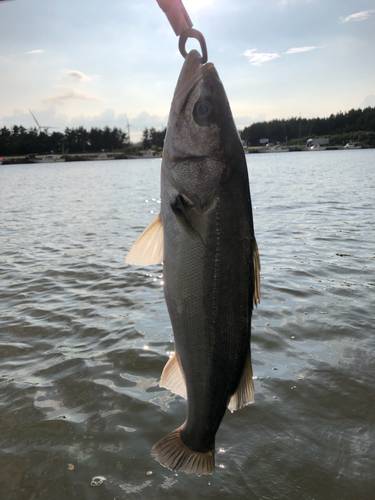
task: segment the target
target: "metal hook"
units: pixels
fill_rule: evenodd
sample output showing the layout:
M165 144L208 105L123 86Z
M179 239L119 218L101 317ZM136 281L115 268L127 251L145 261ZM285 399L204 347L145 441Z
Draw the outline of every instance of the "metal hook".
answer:
M179 49L182 56L186 59L187 53L185 47L188 38L193 38L197 39L200 44L202 56L199 63L204 64L208 61L208 56L206 43L204 37L200 31L190 28L183 32L180 36L179 41Z

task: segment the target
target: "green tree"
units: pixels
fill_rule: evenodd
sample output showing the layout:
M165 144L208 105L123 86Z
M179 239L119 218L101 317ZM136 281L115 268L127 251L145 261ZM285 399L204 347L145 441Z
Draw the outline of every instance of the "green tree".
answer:
M142 141L143 149L150 149L152 143L151 142L151 137L150 132L146 127L143 132Z

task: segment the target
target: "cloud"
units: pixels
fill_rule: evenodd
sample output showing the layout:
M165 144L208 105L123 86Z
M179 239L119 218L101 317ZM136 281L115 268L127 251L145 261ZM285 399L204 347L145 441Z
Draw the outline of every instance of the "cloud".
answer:
M33 118L28 109L27 110L15 109L12 115L4 116L0 117L0 126L4 125L9 128L15 125L21 125L26 128L35 127L35 123ZM55 106L51 106L45 110L37 109L33 109L33 115L37 118L38 122L43 124L48 123L54 126L59 127L64 127L68 119L67 115L57 115Z
M108 125L111 128L118 127L127 132L127 119L131 125L130 130L132 141L140 140L143 129L153 127L158 130L166 126L168 117L167 115L161 115L151 114L146 111L144 111L135 116L128 115L123 112L119 113L112 108L108 108L91 115L76 113L76 116L69 116L65 112L60 112L55 104L51 104L45 109L37 108L32 110L39 123L48 124L58 127L63 130L67 127L76 127L83 126L88 129L95 127L103 128ZM28 109L26 110L16 109L11 116L0 116L0 128L5 125L9 128L15 125L23 125L25 128L34 127L35 123Z
M257 53L256 49L248 49L241 55L243 55L248 58L249 62L254 65L258 65L259 66L266 62L273 60L273 59L281 57L280 54L276 53Z
M61 113L54 104L45 109L32 109L39 123L52 125L58 128L63 132L66 127L74 128L82 126L89 130L93 127L103 128L108 125L110 128L117 127L127 132L127 117L125 113L118 113L113 109L106 109L96 114L89 115L77 113L75 116L69 116L65 112ZM159 131L162 124L166 125L168 116L150 115L148 112L144 111L134 118L128 115L129 120L131 141L134 143L142 139L142 132L146 126L148 128L154 127ZM34 127L35 123L29 111L25 110L16 109L11 116L0 116L0 128L3 126L10 128L15 125L22 125L26 128Z
M143 111L137 116L131 119L129 117L129 123L135 127L143 130L145 128L151 128L153 127L158 130L167 125L168 117L167 115L163 116L155 115L157 114L151 115L147 111Z
M375 9L369 9L371 10L363 11L359 12L346 17L346 18L341 17L339 23L340 24L356 21L363 21L369 18L375 11Z
M265 121L266 117L264 114L259 114L258 117L245 116L235 117L234 118L235 123L238 128L246 126L250 126L252 124L257 122L261 122Z
M371 107L375 107L375 95L371 95L371 94L367 96L366 96L364 100L360 106L360 108L365 109L363 108Z
M286 7L287 5L304 2L307 3L309 3L313 1L314 0L280 0L279 5L282 7Z
M25 53L27 54L39 54L45 52L45 50L43 49L39 49L37 50L32 50L28 52Z
M305 46L307 47L292 48L282 54L291 54L305 52L313 50L319 48L323 48L323 46Z
M85 93L78 92L74 90L69 90L59 95L48 97L42 100L46 103L59 104L64 104L69 101L73 100L90 101L99 101L103 100L89 95Z
M81 72L76 70L69 71L69 76L73 78L74 81L79 82L86 81L90 81L91 79L90 77Z
M258 53L256 49L247 49L242 55L246 56L251 64L260 66L264 63L280 57L282 56L278 53ZM323 48L323 46L307 46L303 47L299 47L291 48L281 54L292 54L305 52L313 50L319 48Z
M214 0L198 0L200 1L194 0L184 0L184 3L183 1L185 7L188 12L195 12L200 10L211 6L214 2Z
M162 116L154 114L149 114L146 110L135 116L128 115L122 112L118 113L113 109L105 109L105 110L95 115L90 116L86 115L77 116L73 118L69 119L69 126L77 127L82 125L88 129L94 127L104 128L105 126L114 127L118 127L127 132L127 122L130 126L130 137L133 144L142 139L142 133L145 128L149 129L153 127L157 130L160 130L166 126L168 118L168 115Z

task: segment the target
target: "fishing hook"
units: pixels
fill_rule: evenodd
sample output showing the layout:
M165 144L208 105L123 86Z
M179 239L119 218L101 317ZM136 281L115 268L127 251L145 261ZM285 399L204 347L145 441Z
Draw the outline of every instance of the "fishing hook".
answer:
M182 56L186 59L187 53L185 47L186 42L188 38L193 38L197 39L200 44L202 55L200 59L200 63L203 64L207 63L208 57L207 48L205 40L203 34L197 30L190 28L183 32L180 36L179 41L179 49Z
M157 0L160 7L166 15L176 35L179 36L179 49L182 56L186 59L187 53L185 47L188 38L196 38L200 44L202 55L200 60L201 64L205 64L208 59L206 43L203 34L192 28L193 24L181 0Z

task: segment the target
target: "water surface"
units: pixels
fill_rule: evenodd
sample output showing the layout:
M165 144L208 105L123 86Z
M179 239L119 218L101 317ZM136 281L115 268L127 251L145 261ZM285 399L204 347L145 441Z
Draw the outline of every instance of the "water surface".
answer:
M173 338L162 290L162 266L131 267L123 259L138 235L159 211L160 160L39 164L0 167L0 363L0 498L5 500L136 499L148 498L209 499L245 498L251 500L314 500L327 499L354 500L372 498L375 487L375 432L374 289L375 150L301 152L288 155L248 155L248 161L256 232L261 260L261 303L253 315L252 352L255 381L255 403L233 414L228 411L217 434L216 473L210 477L196 477L166 470L149 457L152 445L184 421L187 402L158 386L158 379L173 347Z

